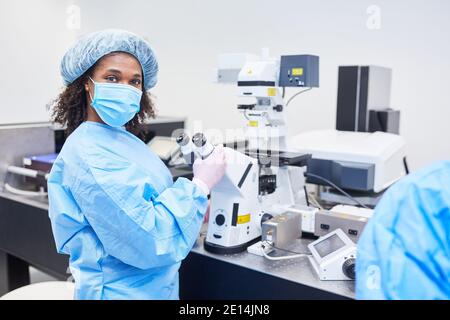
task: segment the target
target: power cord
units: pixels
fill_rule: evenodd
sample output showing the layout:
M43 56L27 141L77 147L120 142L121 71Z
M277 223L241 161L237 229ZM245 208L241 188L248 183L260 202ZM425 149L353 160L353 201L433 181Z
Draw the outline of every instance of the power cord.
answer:
M268 255L265 250L267 246L267 248L269 248L280 249L275 247L266 241L262 243L262 247L261 251L264 257L269 260L274 261L286 260L291 259L301 258L305 257L310 256L310 254L302 253L297 253L293 255L283 256L273 257ZM282 249L280 250L294 253L293 251L290 251Z
M362 203L357 199L353 197L345 191L329 180L325 178L315 174L305 172L304 174L305 176L318 179L326 183L330 186L334 188L340 192L349 199L353 201L357 204L364 208L369 209L371 209Z
M299 255L303 254L306 255L310 255L309 253L303 252L298 252L285 249L277 247L272 245L272 249L273 247L274 249L290 253L295 254L299 254Z
M293 95L286 103L286 107L288 107L288 106L292 100L298 96L299 95L308 91L312 90L314 88L307 88L307 89L300 91Z
M407 159L406 155L403 159L403 163L406 175L408 175L410 172L407 160Z
M312 207L322 210L324 210L324 209L320 204L313 194L309 193L308 192L308 196L310 204L309 206L311 206L312 203Z
M310 203L308 194L306 186L303 187L304 190L306 202L308 207L310 207Z

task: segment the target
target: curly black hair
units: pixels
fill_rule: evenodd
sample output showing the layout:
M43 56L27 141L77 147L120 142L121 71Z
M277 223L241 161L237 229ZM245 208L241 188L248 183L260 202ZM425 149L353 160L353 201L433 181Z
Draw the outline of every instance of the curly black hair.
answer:
M97 65L95 64L81 76L67 86L54 102L50 106L52 110L51 119L54 122L66 127L65 133L67 138L87 117L87 110L88 106L86 102L87 100L85 88L85 84L92 75ZM125 126L126 130L133 134L142 140L144 139L143 126L142 126L146 119L153 118L155 117L155 110L152 96L147 92L143 92L140 104L140 110Z

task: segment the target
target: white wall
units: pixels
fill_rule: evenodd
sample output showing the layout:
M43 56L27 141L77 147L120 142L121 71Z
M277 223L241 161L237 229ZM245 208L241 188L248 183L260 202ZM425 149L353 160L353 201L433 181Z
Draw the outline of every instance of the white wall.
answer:
M202 121L204 128L240 128L244 123L235 108L236 100L234 87L214 84L211 81L217 55L226 52L246 52L259 53L261 47L270 47L272 55L303 53L318 54L321 59L321 87L297 98L287 109L288 123L291 134L313 129L334 127L337 89L337 66L348 64L377 64L393 68L392 106L402 110L401 133L407 138L411 166L415 169L437 159L450 159L450 40L450 2L446 0L323 0L319 1L303 0L229 0L225 1L191 0L176 1L160 0L89 0L70 1L54 0L29 1L19 0L0 1L0 71L0 123L43 121L49 119L45 106L56 94L61 87L58 71L60 58L76 36L92 31L111 27L127 29L145 36L156 50L160 63L159 83L155 91L160 114L189 117L190 125ZM81 10L81 27L78 31L67 28L67 6L77 4ZM381 11L381 29L370 30L366 24L369 17L366 11L370 5L377 5Z
M46 110L46 105L55 98L61 86L59 71L59 61L66 48L74 39L74 35L64 27L66 4L62 1L10 1L0 0L0 123L18 123L49 120Z

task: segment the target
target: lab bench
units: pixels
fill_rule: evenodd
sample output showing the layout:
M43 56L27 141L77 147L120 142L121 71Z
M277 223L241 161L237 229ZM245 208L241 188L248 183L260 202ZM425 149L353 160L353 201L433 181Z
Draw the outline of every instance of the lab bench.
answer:
M188 257L183 262L180 271L180 299L350 299L354 298L354 281L335 281L325 282L318 279L307 258L278 261L269 261L262 257L253 255L246 252L232 255L219 255L206 252L203 247L205 225L202 232ZM68 269L68 256L57 254L48 215L48 202L46 198L32 198L0 192L0 295L30 282L28 269L30 265L61 280L67 280L70 276ZM306 246L313 240L299 239L291 248L298 252L306 252Z

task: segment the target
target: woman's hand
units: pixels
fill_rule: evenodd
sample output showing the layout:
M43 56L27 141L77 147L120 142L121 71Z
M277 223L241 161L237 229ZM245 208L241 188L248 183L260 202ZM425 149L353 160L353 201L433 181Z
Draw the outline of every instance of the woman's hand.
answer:
M226 161L225 152L223 146L216 146L213 152L205 160L198 159L194 162L193 167L194 179L197 179L201 181L208 187L209 191L221 180L225 173L226 167Z

